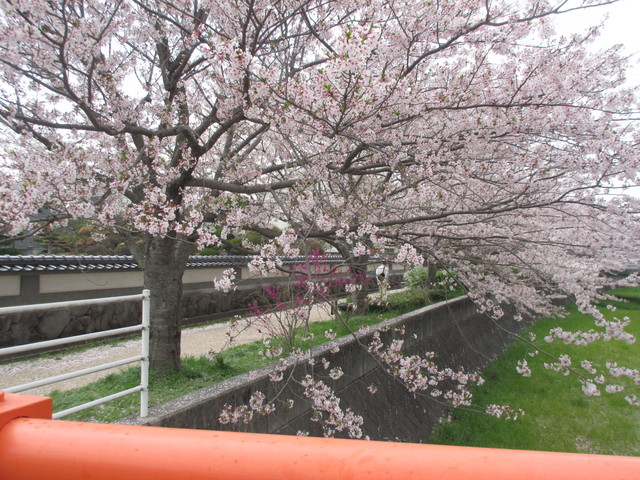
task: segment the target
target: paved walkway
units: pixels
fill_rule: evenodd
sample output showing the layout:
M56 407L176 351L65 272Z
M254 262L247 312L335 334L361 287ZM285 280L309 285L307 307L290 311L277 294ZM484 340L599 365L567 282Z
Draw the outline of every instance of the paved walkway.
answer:
M137 339L96 347L80 352L57 356L53 354L47 357L14 362L0 365L0 389L23 384L49 377L87 368L94 366L140 355L141 351L141 341ZM200 327L187 328L182 331L181 342L182 357L198 357L223 348L227 340L228 321ZM136 365L132 364L95 373L22 392L27 394L46 395L54 389L65 390L85 385L111 373ZM318 304L312 308L310 321L319 321L331 318L329 304ZM243 332L236 340L236 344L248 343L264 338L265 334L260 333L254 327Z

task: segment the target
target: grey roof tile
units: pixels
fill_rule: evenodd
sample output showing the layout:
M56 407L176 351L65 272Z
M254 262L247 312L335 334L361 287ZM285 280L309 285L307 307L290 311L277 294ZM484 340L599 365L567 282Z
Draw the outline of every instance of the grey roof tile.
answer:
M81 256L75 255L71 256L55 255L0 255L0 272L59 271L78 271L83 272L101 270L138 270L138 264L132 256ZM222 256L191 256L188 261L187 268L217 268L242 267L247 265L251 260L252 256L243 256L226 255ZM306 262L306 257L281 257L284 265L291 265ZM342 263L344 259L336 254L325 258L324 262L333 264Z

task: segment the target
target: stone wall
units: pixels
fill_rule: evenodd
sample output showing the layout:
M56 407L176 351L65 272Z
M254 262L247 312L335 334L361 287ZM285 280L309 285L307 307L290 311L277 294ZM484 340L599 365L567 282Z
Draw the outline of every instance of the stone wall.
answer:
M322 436L320 424L310 421L312 411L308 402L304 400L299 382L307 373L325 374L319 362L323 357L330 361L332 367L340 365L346 374L336 382L323 377L340 398L343 410L349 407L356 413L363 416L365 433L375 440L396 440L418 442L428 437L445 410L441 405L426 398L417 397L410 393L393 377L386 373L361 345L369 342L371 334L357 337L344 337L317 348L312 353L316 360L316 367L310 367L307 361L296 363L292 359L284 377L293 379L285 384L269 382L268 376L275 367L269 366L216 384L157 407L150 408L150 417L142 421L135 417L126 418L122 423L201 429L245 431L260 433L294 434L299 430L309 431L311 435ZM473 305L466 296L427 307L382 323L379 328L389 328L381 335L385 342L401 337L405 342L403 352L407 354L422 354L428 351L435 351L442 366L462 366L469 371L479 370L501 352L511 339L487 318L476 313ZM248 424L229 425L221 424L218 419L225 403L234 406L248 403L251 394L257 390L262 391L269 398L278 397L278 402L291 398L296 399L293 409L278 408L276 412L266 417L257 416ZM506 326L519 331L524 325L507 320ZM368 386L373 384L380 388L374 395L369 393ZM334 354L330 349L339 345L340 351ZM404 334L395 329L403 326Z
M0 348L37 342L89 333L139 324L141 320L141 302L123 302L117 303L54 309L49 310L0 315Z

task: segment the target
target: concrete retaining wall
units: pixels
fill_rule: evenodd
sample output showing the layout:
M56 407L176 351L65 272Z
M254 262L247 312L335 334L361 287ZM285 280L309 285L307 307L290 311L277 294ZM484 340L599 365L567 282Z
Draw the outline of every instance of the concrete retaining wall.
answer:
M304 400L299 380L309 373L317 375L333 388L339 398L343 409L350 407L355 413L364 416L364 433L376 441L385 439L418 442L427 438L445 411L443 406L427 398L411 394L393 377L386 373L362 346L368 344L371 338L371 334L357 337L344 337L317 348L312 353L317 362L313 368L307 361L295 363L292 359L284 377L293 379L285 384L269 382L268 376L275 368L270 366L222 382L151 409L149 418L142 422L135 417L125 419L122 423L201 429L246 431L261 433L294 434L299 430L305 430L316 436L322 436L322 429L318 423L309 420L312 412L308 401ZM403 351L407 354L423 354L428 351L436 351L441 366L462 366L469 371L480 369L501 352L511 339L487 318L477 314L471 301L465 297L427 307L382 323L378 327L387 329L381 336L386 343L399 337L405 341ZM248 403L252 393L257 390L267 394L268 399L276 398L277 412L265 417L257 416L248 424L230 425L221 424L218 419L225 404L236 406ZM321 357L331 361L331 367L340 366L346 374L337 381L329 380L320 363ZM284 408L280 403L290 398L295 399L294 409ZM506 326L519 331L523 326L507 319ZM378 392L372 395L367 390L370 385L378 385ZM339 346L339 353L330 353L333 346ZM404 334L395 329L403 326Z

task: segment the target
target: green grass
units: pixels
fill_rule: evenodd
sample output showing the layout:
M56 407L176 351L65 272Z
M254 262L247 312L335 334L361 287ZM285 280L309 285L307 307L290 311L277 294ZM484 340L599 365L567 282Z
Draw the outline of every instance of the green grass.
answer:
M603 389L600 397L585 397L576 375L572 374L566 377L544 368L543 363L553 361L541 354L533 358L527 356L528 348L521 342L516 342L482 373L487 383L474 389L474 403L479 406L494 404L506 404L525 410L526 414L515 422L502 420L473 412L458 410L453 413L453 421L440 426L429 439L429 443L486 447L638 456L640 452L640 407L629 405L624 398L625 393L640 396L640 387L620 381L627 388L623 394L608 394ZM536 333L541 348L555 355L569 354L578 370L581 359L589 359L600 373L606 374L605 363L610 360L630 368L639 368L640 342L633 344L613 340L609 342L598 341L587 346L566 345L557 340L550 344L541 341L551 328L559 326L568 331L596 329L592 319L577 312L576 306L568 306L569 315L563 319L542 319L527 331ZM627 288L611 292L630 302L609 302L618 308L613 313L603 309L607 318L628 316L632 321L626 330L640 338L640 288ZM533 373L530 378L521 377L515 370L517 360L527 359Z
M150 381L149 402L150 406L157 405L231 377L256 369L274 361L260 356L259 352L264 349L262 342L259 341L229 348L212 360L205 356L197 358L183 358L180 371L151 376ZM413 310L425 304L427 297L422 294L408 290L390 295L389 307L382 311L373 311L367 316L349 317L346 325L338 320L330 320L322 322L314 322L309 325L309 332L313 334L313 339L304 341L304 348L311 348L328 341L323 332L332 329L338 337L347 335L365 325L370 326L385 320ZM82 387L65 391L51 391L55 411L61 411L138 385L140 378L140 368L131 368L121 372L109 375L97 381ZM64 418L68 420L100 422L113 422L139 411L139 396L134 394L77 413ZM303 345L298 335L299 347ZM455 292L452 296L457 296L462 292Z

